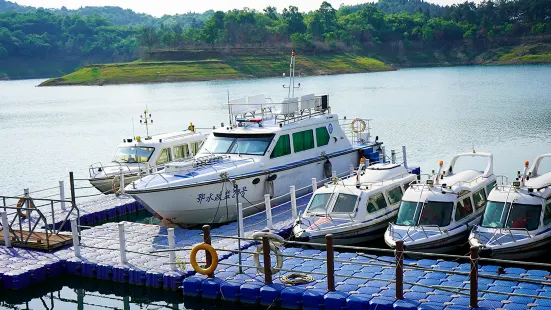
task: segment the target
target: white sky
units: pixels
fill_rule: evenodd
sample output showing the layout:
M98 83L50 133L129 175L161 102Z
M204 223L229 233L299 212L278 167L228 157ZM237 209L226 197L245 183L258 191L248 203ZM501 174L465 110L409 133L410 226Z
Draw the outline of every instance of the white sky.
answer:
M171 15L179 13L194 12L203 12L210 9L226 11L231 9L248 7L252 9L260 10L270 5L276 7L280 12L285 6L294 5L298 7L300 11L308 11L317 9L324 0L230 0L125 0L8 0L19 4L37 7L54 8L61 8L63 5L69 9L76 9L82 6L118 6L126 9L128 8L141 13L147 13L158 17L166 14ZM342 4L348 5L368 2L368 0L328 0L336 9ZM430 0L428 1L444 5L466 1L464 0Z

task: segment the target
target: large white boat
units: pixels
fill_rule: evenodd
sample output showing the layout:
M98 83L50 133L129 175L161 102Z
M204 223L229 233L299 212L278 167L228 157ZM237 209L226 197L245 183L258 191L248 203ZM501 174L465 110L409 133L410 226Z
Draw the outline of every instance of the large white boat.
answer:
M289 193L290 185L306 189L298 191L299 195L307 192L312 178L320 180L330 177L333 170L340 174L347 171L358 164L360 157L369 156L378 158L382 143L370 140L369 124L360 119L341 122L336 114L330 112L328 96L305 95L298 98L294 96L294 53L291 60L289 96L277 104L261 95L233 100L228 103L231 122L228 127L213 130L199 153L194 159L185 162L168 164L163 172L146 176L127 186L125 190L157 216L166 222L182 226L190 224L211 223L221 223L237 220L237 200L244 205L244 216L264 210L263 203L265 193L275 197ZM288 195L277 202L289 201Z
M293 228L293 237L300 241L319 243L324 243L326 234L332 234L337 244L355 244L381 238L390 221L395 219L403 194L410 184L416 180L420 172L418 168L410 169L404 164L398 164L393 161L378 163L366 167L361 163L355 174L343 179L336 178L315 191L303 215L298 218Z
M391 248L395 248L396 240L403 240L405 248L411 251L432 252L441 253L450 251L459 246L466 243L470 230L474 225L479 223L485 207L488 194L496 184L496 177L493 173L493 155L488 153L471 153L460 154L453 157L446 172L442 172L443 162L440 162L439 169L434 178L429 180L425 183L412 184L404 194L395 224L390 224L385 234L385 241ZM486 169L482 171L471 169L456 171L456 163L458 158L471 157L484 157L487 161Z
M546 252L551 244L551 172L541 173L540 166L543 159L551 157L551 154L545 154L537 158L528 172L528 162L525 163L525 168L518 180L509 185L498 186L492 190L488 197L488 202L481 225L474 227L469 237L470 245L480 247L482 255L494 258L509 259L524 259L534 257Z
M115 193L119 190L121 173L124 174L124 180L125 186L138 179L142 176L151 172L163 170L165 165L169 162L185 160L193 157L199 150L207 135L193 130L182 131L148 136L143 138L139 136L123 139L123 143L119 144L116 152L111 162L105 165L100 162L93 164L89 167L89 181L96 189L105 194L111 194Z

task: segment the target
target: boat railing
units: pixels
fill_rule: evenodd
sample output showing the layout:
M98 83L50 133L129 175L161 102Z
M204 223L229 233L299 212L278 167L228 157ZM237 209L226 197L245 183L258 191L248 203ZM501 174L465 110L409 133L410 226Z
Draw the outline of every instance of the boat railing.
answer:
M139 162L141 163L136 162L137 166L135 166L135 167L139 168L133 171L132 171L131 167L126 163L121 163L117 162L117 164L109 165L104 165L100 162L96 162L96 163L91 164L88 170L89 170L89 174L90 178L94 178L95 174L100 172L105 171L105 168L118 168L116 167L122 168L123 172L126 174L138 174L142 173L146 174L148 170L147 168L142 168L142 165L146 166L149 163L145 162ZM111 177L108 175L106 175L106 177Z
M359 118L351 119L345 118L339 119L339 123L345 135L349 140L353 146L364 145L370 142L371 138L371 125L372 119L363 119ZM382 159L385 163L387 159L390 163L391 158L385 155ZM359 128L352 127L358 122L360 123Z
M366 186L373 186L378 185L383 186L396 181L396 180L400 180L405 178L411 175L410 173L404 173L399 175L398 175L391 178L379 181L367 182L360 182L358 185L357 183L353 184L336 183L328 182L328 184L344 186L345 187L349 187Z

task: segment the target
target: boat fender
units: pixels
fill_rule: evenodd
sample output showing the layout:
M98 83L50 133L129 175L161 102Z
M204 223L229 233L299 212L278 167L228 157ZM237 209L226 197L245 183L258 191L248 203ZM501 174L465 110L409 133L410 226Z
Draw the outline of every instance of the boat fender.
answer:
M273 243L270 243L270 250L275 253L276 257L276 266L271 268L271 272L273 276L275 274L278 273L281 269L283 264L283 260L280 249ZM253 255L253 260L255 265L257 269L260 273L264 273L264 268L260 263L260 254L263 253L263 246L261 245L256 248L256 249Z
M200 243L202 244L197 245L191 250L190 255L190 263L194 270L198 273L204 275L208 275L214 272L218 265L218 257L216 252L214 248L210 245L205 243ZM196 258L197 252L200 250L204 250L211 255L212 259L211 265L207 268L203 268L198 265Z
M324 174L326 178L330 178L332 175L332 164L329 160L328 158L327 158L324 164Z

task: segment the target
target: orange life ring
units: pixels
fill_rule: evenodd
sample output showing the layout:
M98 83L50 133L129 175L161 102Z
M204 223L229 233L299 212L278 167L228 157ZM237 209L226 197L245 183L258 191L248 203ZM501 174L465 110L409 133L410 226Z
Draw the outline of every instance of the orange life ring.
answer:
M210 244L203 243L196 246L191 250L190 257L190 262L195 271L203 275L208 275L214 272L218 265L218 258L217 254L215 250ZM212 261L211 265L207 268L203 268L199 266L196 260L196 256L198 251L203 250L211 254Z
M23 212L21 212L21 208L25 207L26 202L29 201L29 208L36 208L36 207L31 197L23 197L17 202L16 206L18 210L17 211L22 218L26 218L27 214Z

